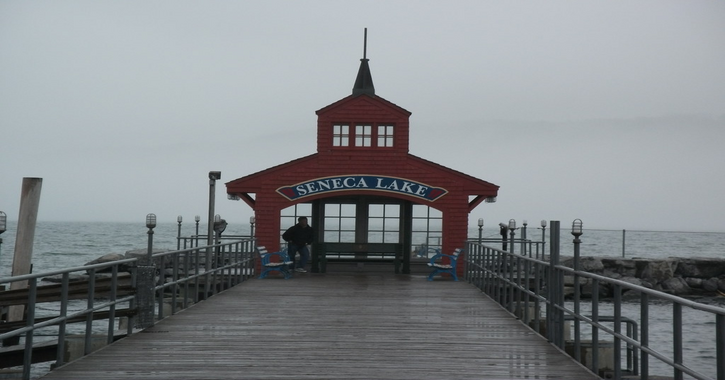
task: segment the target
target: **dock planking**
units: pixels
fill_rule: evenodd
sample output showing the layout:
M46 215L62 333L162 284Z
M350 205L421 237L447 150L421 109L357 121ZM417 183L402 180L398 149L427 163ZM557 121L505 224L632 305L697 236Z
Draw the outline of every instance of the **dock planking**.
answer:
M595 375L547 342L474 287L462 282L440 279L430 282L422 275L400 275L377 273L305 273L286 281L278 277L251 280L157 323L154 327L133 335L47 374L43 379L379 379L599 379Z

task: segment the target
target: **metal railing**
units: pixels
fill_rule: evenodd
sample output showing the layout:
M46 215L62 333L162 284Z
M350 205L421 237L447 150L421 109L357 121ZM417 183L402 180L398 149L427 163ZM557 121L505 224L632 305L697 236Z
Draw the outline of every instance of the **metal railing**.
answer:
M590 370L608 378L621 379L624 375L635 376L643 380L649 379L650 359L654 358L671 369L674 379L679 380L687 376L697 379L710 379L725 380L725 308L700 303L623 281L578 270L578 248L575 244L574 268L559 265L559 222L553 221L550 231L550 253L546 261L518 253L509 252L470 240L466 243L465 274L467 281L479 288L562 350L566 350L568 344L573 346L573 357L581 362L582 343L586 337L591 339L591 362L586 364ZM683 350L683 308L689 308L706 313L712 320L705 324L714 330L707 335L714 344L714 357L715 377L701 373L702 369L684 360ZM653 331L650 324L650 309L653 302L669 305L672 313L671 354L665 354L661 344L650 344L650 336ZM611 301L613 308L613 316L600 315L599 288L606 283L614 289ZM639 295L634 301L639 301L639 318L629 318L622 315L624 291ZM600 346L605 342L600 335L608 336L613 367L609 373L603 373L599 362L602 355ZM573 293L568 305L565 299L565 275L573 279ZM591 289L591 298L584 300L581 295L581 288L585 280ZM570 323L573 323L573 340L564 338L571 332ZM582 306L588 306L590 315L582 313ZM626 360L623 366L622 351L626 352ZM588 330L588 336L583 335L585 325ZM624 323L626 331L621 331Z
M18 316L14 322L0 321L0 339L4 346L0 351L2 368L22 366L22 379L31 379L31 364L55 360L55 367L66 364L66 340L70 330L83 338L82 356L92 352L99 335L105 334L105 344L151 326L157 321L180 310L249 279L255 274L256 256L254 239L240 240L152 254L151 242L148 255L104 263L20 276L0 278L0 286L15 289L0 292L0 307L10 316ZM68 329L78 323L86 323L83 328ZM42 336L45 341L35 342Z
M486 245L491 247L498 246L505 251L520 254L538 259L544 259L546 251L545 249L546 241L537 241L524 238L519 238L503 240L499 238L488 238L474 239L472 238L467 240L470 243L477 243Z

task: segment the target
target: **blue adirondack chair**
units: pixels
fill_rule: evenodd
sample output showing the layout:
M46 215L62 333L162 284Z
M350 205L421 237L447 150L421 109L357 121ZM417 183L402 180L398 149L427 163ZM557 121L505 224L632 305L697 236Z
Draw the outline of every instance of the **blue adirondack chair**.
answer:
M281 250L283 251L268 253L265 246L258 246L257 250L260 256L262 272L259 277L261 279L266 278L270 272L278 272L283 275L285 279L291 278L292 274L288 267L293 263L289 258L286 250Z
M456 270L457 259L463 251L462 249L458 248L451 255L447 254L443 254L439 249L436 249L436 254L432 257L427 265L434 270L428 275L428 281L432 281L434 276L438 274L447 273L453 277L454 281L458 281ZM443 259L448 258L448 263L443 263Z

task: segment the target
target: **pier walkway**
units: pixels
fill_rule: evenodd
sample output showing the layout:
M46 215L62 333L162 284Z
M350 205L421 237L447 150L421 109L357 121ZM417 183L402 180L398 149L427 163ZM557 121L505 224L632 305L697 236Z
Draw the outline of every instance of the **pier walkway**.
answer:
M276 277L262 280L253 279L159 322L153 327L124 339L45 375L42 380L65 379L415 379L558 379L586 380L599 378L531 330L474 287L466 283L442 279L430 282L422 275L400 275L377 273L304 273L287 280Z

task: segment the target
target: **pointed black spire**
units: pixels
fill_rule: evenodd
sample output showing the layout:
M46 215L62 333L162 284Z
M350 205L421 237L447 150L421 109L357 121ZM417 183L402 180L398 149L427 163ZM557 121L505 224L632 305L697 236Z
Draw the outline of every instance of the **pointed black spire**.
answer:
M367 28L365 28L364 39L364 48L363 59L360 59L361 63L352 92L352 95L356 96L366 94L371 96L375 96L375 91L372 78L369 67L368 62L369 61L366 56L367 34Z

